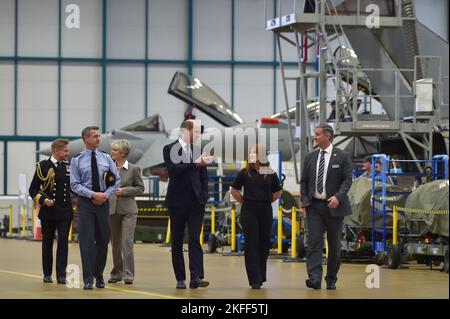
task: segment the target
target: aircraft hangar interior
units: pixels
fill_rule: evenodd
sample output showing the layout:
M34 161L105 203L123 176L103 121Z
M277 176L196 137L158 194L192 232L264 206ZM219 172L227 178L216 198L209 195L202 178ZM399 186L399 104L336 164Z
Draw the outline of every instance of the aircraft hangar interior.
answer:
M137 299L180 300L170 313L218 317L225 314L225 301L236 298L235 316L253 314L274 316L278 308L269 309L271 300L352 299L449 299L449 1L445 0L0 0L0 299ZM202 308L210 298L217 301L217 308ZM256 299L261 306L249 307L252 302L240 299Z

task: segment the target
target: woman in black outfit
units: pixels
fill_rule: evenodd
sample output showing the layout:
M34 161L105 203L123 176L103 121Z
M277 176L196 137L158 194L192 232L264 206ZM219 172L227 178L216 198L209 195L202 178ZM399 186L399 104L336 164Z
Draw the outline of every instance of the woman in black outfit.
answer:
M277 174L270 168L265 148L260 145L255 145L249 152L247 167L241 170L231 186L231 193L234 198L242 204L241 213L241 223L245 238L245 265L250 286L254 289L260 289L261 285L266 281L266 269L270 248L270 236L273 218L272 206L272 202L278 200L281 195L281 187ZM244 195L239 192L244 186Z

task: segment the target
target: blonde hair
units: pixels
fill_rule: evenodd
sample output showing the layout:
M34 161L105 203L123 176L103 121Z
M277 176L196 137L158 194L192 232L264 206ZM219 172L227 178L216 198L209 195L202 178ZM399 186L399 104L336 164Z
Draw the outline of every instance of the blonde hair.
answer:
M57 139L53 141L51 145L52 152L54 152L63 148L70 143L69 142L69 141L65 139Z
M125 158L128 157L129 154L131 149L131 145L128 140L124 139L120 139L112 142L111 146L112 148L116 148L119 152L123 154Z

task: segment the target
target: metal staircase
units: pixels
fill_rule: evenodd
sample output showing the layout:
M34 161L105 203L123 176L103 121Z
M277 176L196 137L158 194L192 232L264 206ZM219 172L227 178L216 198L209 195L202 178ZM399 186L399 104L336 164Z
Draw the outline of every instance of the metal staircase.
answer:
M326 122L327 96L334 95L326 90L326 79L332 79L335 85L336 105L336 114L343 113L349 117L342 122L338 115L334 124L335 132L346 140L350 138L377 137L384 134L398 134L405 142L412 158L417 159L409 142L419 145L424 149L425 158L432 159L432 132L439 120L435 113L423 120L416 120L415 95L415 80L423 77L423 64L417 58L420 53L417 37L414 4L414 0L373 0L382 9L379 19L380 29L372 30L367 27L365 9L361 7L361 0L317 0L299 1L308 4L302 7L297 0L293 0L293 12L283 12L282 5L283 1L279 1L273 17L268 17L266 12L265 23L266 29L274 33L278 47L286 112L295 107L295 124L298 133L296 141L291 133L291 144L300 143L299 160L301 164L306 154L312 149L311 128L316 123L308 114L308 104L315 102L319 104L319 122ZM298 77L286 77L281 41L285 41L296 47L298 68ZM303 37L314 40L310 46L317 47L316 62L318 66L317 72L306 72L306 64L301 53L305 50ZM365 93L370 103L379 101L387 114L359 114L358 95L361 91ZM288 101L287 81L296 81L296 101ZM318 94L308 92L306 83L310 79L315 79L319 90ZM294 158L294 165L298 182L297 162ZM293 131L289 116L288 128ZM293 35L293 40L289 39L286 34ZM339 54L335 54L337 46L340 50ZM412 121L405 119L412 116Z

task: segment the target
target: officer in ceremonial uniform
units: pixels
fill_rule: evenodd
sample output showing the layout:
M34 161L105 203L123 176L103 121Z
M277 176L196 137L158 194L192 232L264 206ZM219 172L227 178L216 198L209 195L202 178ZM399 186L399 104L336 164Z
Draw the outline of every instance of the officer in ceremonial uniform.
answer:
M72 191L78 195L78 231L83 273L84 289L89 290L93 289L93 283L95 278L97 288L104 288L105 284L103 274L107 258L108 244L110 237L109 214L109 198L114 195L120 184L120 177L118 173L116 165L108 154L97 150L100 143L100 137L99 128L94 126L84 128L81 135L85 145L85 150L76 156L71 161L71 169L70 184Z
M66 284L66 271L68 256L68 237L73 214L71 202L70 183L70 167L67 161L69 156L69 141L61 139L57 139L51 145L52 151L52 155L49 159L43 160L37 163L35 173L29 189L29 194L40 207L38 216L41 222L43 239L42 240L42 263L44 276L43 279L44 283L52 283L53 253L53 244L55 237L55 230L58 234L58 242L56 260L56 266L57 280L58 284Z

